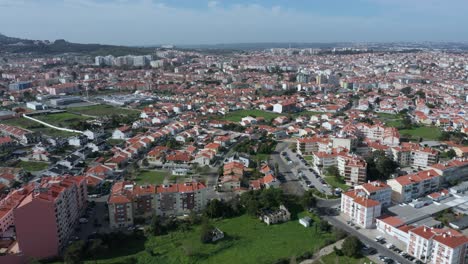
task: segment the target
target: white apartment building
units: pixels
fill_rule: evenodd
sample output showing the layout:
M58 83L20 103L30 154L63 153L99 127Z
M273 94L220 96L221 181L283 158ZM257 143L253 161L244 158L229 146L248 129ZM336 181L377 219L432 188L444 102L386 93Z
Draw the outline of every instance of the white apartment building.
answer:
M382 206L383 207L387 207L391 205L391 200L392 190L390 186L383 182L379 181L372 181L374 182L369 182L361 185L355 186L355 189L364 191L367 197L373 200L375 200L379 202Z
M388 180L387 183L392 189L392 202L395 203L410 202L414 199L416 199L431 193L438 191L440 187L440 176L436 171L432 170L427 170L415 173L402 176L392 179Z
M381 204L377 201L367 198L365 192L358 190L353 190L342 194L341 203L341 212L348 218L353 222L359 226L365 228L371 228L375 227L376 222L376 218L381 215Z
M420 226L409 230L409 242L407 246L407 251L408 253L424 262L434 264L462 264L466 263L467 255L468 238L462 234L452 229L435 229L424 226Z

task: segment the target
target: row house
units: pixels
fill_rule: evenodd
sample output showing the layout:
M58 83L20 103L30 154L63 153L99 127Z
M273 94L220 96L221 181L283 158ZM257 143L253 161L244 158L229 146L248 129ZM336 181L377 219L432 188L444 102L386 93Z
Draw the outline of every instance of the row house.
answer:
M274 171L270 168L268 164L264 164L261 168L260 171L264 176L260 178L255 180L251 180L249 184L250 185L250 189L254 190L258 190L264 188L278 188L280 183L274 175Z
M33 143L38 142L41 140L41 135L37 133L21 128L4 124L0 124L0 133L13 138L17 140L20 144L25 145Z

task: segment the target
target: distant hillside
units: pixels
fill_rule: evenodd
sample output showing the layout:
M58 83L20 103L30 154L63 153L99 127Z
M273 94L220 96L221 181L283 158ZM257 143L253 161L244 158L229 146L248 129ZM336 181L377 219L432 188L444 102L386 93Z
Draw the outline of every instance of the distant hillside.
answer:
M32 40L10 37L0 34L0 52L21 53L51 54L74 53L83 53L96 56L97 55L110 55L119 56L133 54L131 55L148 54L154 51L154 48L144 48L112 45L90 44L71 43L64 40L57 40L53 42L38 40Z

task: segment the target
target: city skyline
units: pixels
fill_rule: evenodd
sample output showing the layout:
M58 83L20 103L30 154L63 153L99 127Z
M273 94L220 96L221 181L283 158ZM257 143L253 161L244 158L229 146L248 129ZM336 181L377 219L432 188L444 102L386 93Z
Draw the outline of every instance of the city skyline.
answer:
M2 33L9 36L34 39L65 39L72 42L129 45L153 45L170 43L178 45L235 43L280 42L379 42L408 41L462 42L468 40L468 29L460 26L468 23L468 18L464 17L463 10L468 9L468 3L460 0L443 1L439 0L422 1L418 0L405 1L371 0L345 1L340 0L326 1L288 1L281 0L269 1L188 1L184 0L166 1L139 0L135 1L121 0L44 0L38 1L24 0L20 1L0 0L0 9L4 11L0 19L0 23L9 26L2 29ZM18 14L22 14L22 19L18 19Z

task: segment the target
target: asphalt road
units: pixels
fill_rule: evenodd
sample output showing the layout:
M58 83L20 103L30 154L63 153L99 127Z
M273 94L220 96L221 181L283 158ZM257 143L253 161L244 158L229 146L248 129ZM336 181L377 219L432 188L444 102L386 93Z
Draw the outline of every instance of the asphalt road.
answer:
M323 193L331 195L331 189L320 182L316 173L309 171L310 167L302 162L289 148L290 142L278 142L275 151L271 156L270 166L274 167L274 163L278 163L279 174L283 176L286 182L282 184L282 188L286 193L293 194L302 195L304 191L309 189L304 179L303 179L298 176L299 172L302 172L302 175L307 178L316 189ZM289 164L281 154L282 152L286 152L291 160Z
M301 195L305 192L304 186L300 182L297 177L292 170L292 166L288 165L285 160L281 157L280 153L288 148L289 143L285 142L278 142L274 153L270 157L270 164L271 168L274 168L276 163L278 164L278 175L284 177L285 182L281 184L282 189L288 194Z
M408 264L413 263L394 252L388 249L383 245L366 236L359 231L352 227L346 224L331 216L323 216L323 218L327 220L330 224L346 231L350 234L355 236L359 238L362 242L374 248L378 251L377 255L383 255L401 263L405 263Z

